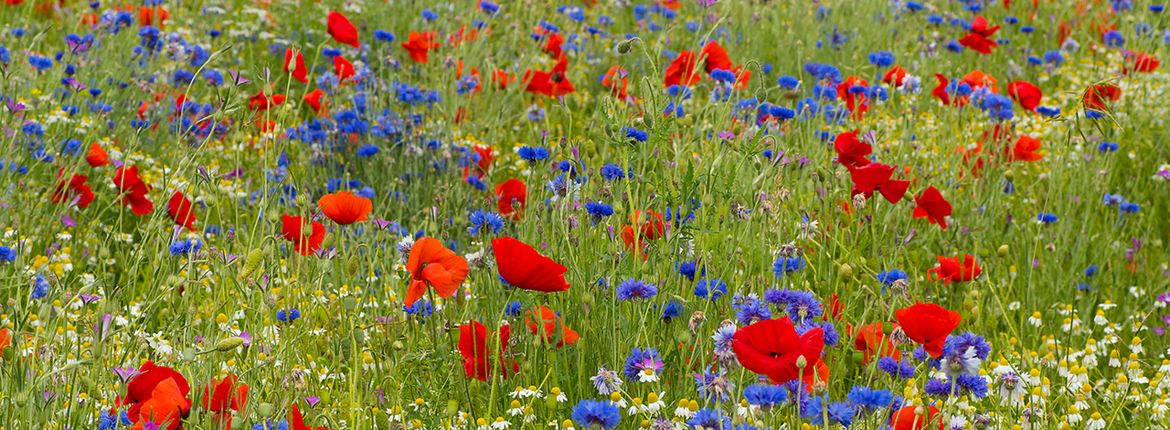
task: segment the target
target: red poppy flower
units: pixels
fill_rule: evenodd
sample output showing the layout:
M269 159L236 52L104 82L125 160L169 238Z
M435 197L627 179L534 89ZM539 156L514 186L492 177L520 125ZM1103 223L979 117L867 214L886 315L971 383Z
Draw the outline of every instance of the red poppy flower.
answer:
M428 285L434 288L440 297L446 298L453 296L459 286L465 279L469 271L467 262L463 257L444 247L438 239L426 237L415 242L410 252L406 268L411 274L411 280L404 303L407 307L412 306L427 290Z
M927 353L936 358L940 356L947 337L957 328L961 321L961 315L957 312L948 310L939 305L928 303L918 303L914 305L896 310L895 316L907 337L921 345Z
M882 76L882 82L893 87L898 88L902 86L905 78L908 74L905 69L898 65L894 65Z
M249 99L249 108L255 111L266 111L272 107L280 105L285 101L286 97L280 94L276 94L270 97L266 95L264 91L262 90Z
M322 103L321 98L325 95L324 91L318 88L310 92L305 95L303 100L307 104L316 112L319 114L322 112Z
M193 203L188 199L179 191L176 191L169 200L167 206L167 210L168 214L176 224L184 227L191 231L196 231L193 224L196 220L193 209Z
M903 198L909 185L909 181L891 179L894 172L894 167L879 163L872 163L850 171L853 184L852 195L862 194L869 198L876 190L890 203L896 204Z
M731 71L734 67L733 63L725 49L715 40L710 40L702 49L699 55L704 61L704 69L708 74L716 70L726 70Z
M140 430L147 421L166 426L167 430L175 430L181 427L181 419L186 417L190 410L192 403L188 396L190 388L185 378L175 370L157 365L148 361L140 367L139 374L128 382L126 395L117 403L122 406L129 405L127 416L133 424L132 430Z
M949 284L953 282L964 282L973 280L981 274L982 270L977 263L974 257L970 254L965 254L961 263L958 257L937 257L940 266L927 270L927 276L928 280L942 280L945 284Z
M630 223L638 227L639 232L643 238L650 240L655 240L664 236L665 232L663 218L662 214L651 209L644 210L646 211L638 210L633 212L630 217Z
M1123 73L1127 74L1132 71L1143 73L1150 73L1158 69L1160 62L1156 57L1142 52L1131 52L1125 55L1125 64L1123 68Z
M236 375L230 375L204 387L202 403L203 408L216 414L217 420L222 424L222 428L226 430L231 428L233 415L231 411L242 412L246 404L248 386L244 384L238 384Z
M339 191L339 192L327 194L321 197L318 201L318 205L324 215L340 225L349 225L361 221L368 220L367 216L372 210L373 206L370 199L356 195L348 191Z
M963 45L982 54L991 54L993 50L999 44L991 37L997 32L1000 27L999 25L989 27L987 19L979 15L972 21L969 33L958 41Z
M74 174L67 183L64 179L61 179L51 197L53 203L71 202L75 200L78 207L84 209L88 207L94 199L94 194L91 188L87 183L88 178L86 175ZM59 179L64 172L63 167L58 175Z
M306 425L304 422L303 416L300 411L298 405L294 402L290 411L288 420L291 430L330 430L326 427L314 427Z
M408 40L400 45L407 50L412 60L418 63L428 63L428 54L430 50L439 48L439 43L435 41L435 32L410 32L408 36Z
M944 430L943 416L935 406L929 405L924 406L905 406L892 414L889 425L892 430L928 430L934 428L940 430Z
M354 66L350 61L339 55L333 58L334 68L335 66L335 72L340 82L344 82L345 80L354 76L355 72Z
M558 33L552 33L547 36L545 45L543 47L543 51L550 54L552 58L560 58L563 53L563 49L562 46L564 42L564 38Z
M1107 110L1106 101L1115 102L1120 99L1122 92L1118 86L1107 83L1103 83L1094 85L1087 89L1083 97L1083 103L1087 109L1102 111Z
M518 220L522 218L526 206L527 194L526 184L520 179L514 178L506 181L498 185L495 190L498 212L503 216L514 220Z
M629 72L625 69L618 65L614 65L607 71L602 80L602 86L608 89L611 95L621 100L627 100L629 96L627 91L628 87L628 80Z
M993 92L998 92L997 85L998 81L995 77L982 71L977 69L970 72L962 77L962 82L967 83L973 90L986 87Z
M834 141L834 148L838 154L837 161L850 170L865 166L872 162L867 158L872 153L872 149L871 145L858 139L857 136L858 130L853 130L848 132L844 132L837 135Z
M1013 147L1009 156L1011 161L1026 161L1030 162L1042 160L1044 155L1038 152L1041 148L1041 142L1039 139L1021 135Z
M542 340L547 343L551 343L556 342L556 347L560 348L566 345L573 345L579 338L579 334L564 323L563 319L550 309L542 305L538 309L527 311L528 316L525 319L525 323L533 334L537 334L541 336ZM534 321L533 317L540 318Z
M915 198L916 204L913 214L913 218L927 218L931 224L938 224L943 231L947 226L946 218L952 214L952 206L941 194L935 187L930 186Z
M1014 81L1008 84L1007 90L1010 97L1019 103L1024 108L1028 110L1033 110L1040 105L1043 95L1040 89L1035 85L1029 82L1020 80L1022 81Z
M294 53L293 48L286 48L283 68L284 72L289 74L294 78L304 84L308 84L307 75L308 70L306 66L303 54L298 50Z
M858 93L851 90L857 86L868 87L868 81L854 76L850 76L846 79L837 85L836 89L838 97L846 102L846 107L852 114L852 119L860 121L868 110L869 106L868 100L864 92Z
M295 249L300 255L307 256L313 254L319 249L323 242L326 234L325 226L321 223L313 220L310 227L311 231L306 238L304 230L305 218L300 216L282 215L282 237L287 240L293 243Z
M153 211L153 204L145 195L151 190L151 186L143 182L139 175L137 166L131 166L129 167L121 167L116 170L113 182L121 194L123 199L123 205L129 206L134 214L141 216L147 215Z
M575 92L575 88L566 75L567 65L567 57L562 55L554 66L548 72L542 71L532 71L530 70L525 73L524 79L527 83L525 90L532 93L545 95L549 97L558 97Z
M95 142L91 144L87 153L86 160L90 166L95 168L104 166L110 164L108 153L99 145L101 144Z
M514 74L510 74L503 70L495 70L492 74L491 79L494 84L496 84L499 89L507 89L509 83L516 79L515 78Z
M671 10L675 10L676 11L682 8L682 2L679 0L659 0L659 3L661 6Z
M740 364L753 372L767 376L776 384L782 384L802 377L802 374L812 373L815 365L820 359L824 344L824 334L820 328L813 328L801 335L797 335L792 321L787 316L778 319L764 320L738 329L733 336L731 346Z
M507 365L503 355L507 348L510 335L510 326L506 325L499 328L499 344L488 340L490 333L485 326L477 321L470 321L469 324L459 325L460 333L458 347L462 356L466 377L487 381L492 368L489 350L498 348L497 359L500 364L500 374L506 377L509 373L510 366L512 374L519 370L519 364L511 361L512 366Z
M698 82L702 77L696 73L697 60L693 52L687 51L681 51L671 63L666 67L664 82L664 87L669 87L673 85L691 86Z
M360 42L357 30L351 23L345 15L335 11L331 11L328 15L327 20L328 32L337 42L350 45L355 48L360 48Z
M949 81L944 75L935 73L938 83L932 90L931 95L940 101L945 105L958 106L964 106L967 102L967 97L957 95L957 93L953 99L951 94L947 89Z
M901 351L896 348L889 337L884 330L884 323L878 322L864 325L858 328L856 336L854 338L854 348L863 353L863 363L867 363L874 357L890 357L896 360L901 360Z
M469 165L464 168L464 177L465 179L472 174L481 179L487 174L494 159L494 150L491 146L481 145L476 145L472 148L475 153L477 159L474 165Z
M492 252L496 259L499 274L508 284L517 288L548 293L568 290L570 286L565 279L564 275L567 271L566 267L541 254L530 246L516 239L505 236L492 240Z
M0 328L0 354L4 353L5 349L11 345L11 332L6 328Z

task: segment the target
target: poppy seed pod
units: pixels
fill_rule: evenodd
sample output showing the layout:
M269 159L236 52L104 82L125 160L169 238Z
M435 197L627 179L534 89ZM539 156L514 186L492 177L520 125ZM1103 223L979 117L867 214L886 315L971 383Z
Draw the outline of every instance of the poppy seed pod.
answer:
M222 352L226 352L234 350L240 346L244 343L244 338L237 336L225 338L217 342L214 348L217 351Z

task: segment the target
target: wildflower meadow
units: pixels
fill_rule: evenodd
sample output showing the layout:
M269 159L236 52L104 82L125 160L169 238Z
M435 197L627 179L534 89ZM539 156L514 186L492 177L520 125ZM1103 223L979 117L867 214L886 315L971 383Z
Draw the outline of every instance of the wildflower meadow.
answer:
M1159 63L1170 51L1170 14L1159 0L238 0L162 1L4 0L0 10L0 430L695 429L1082 430L1170 428L1170 250L1170 72Z

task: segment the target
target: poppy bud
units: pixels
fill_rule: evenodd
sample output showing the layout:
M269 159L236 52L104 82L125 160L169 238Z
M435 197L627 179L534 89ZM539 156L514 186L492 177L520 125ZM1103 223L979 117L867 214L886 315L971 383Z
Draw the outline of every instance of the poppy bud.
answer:
M197 351L193 348L187 348L182 351L182 356L185 361L193 361L197 355Z
M257 412L260 416L265 417L271 416L272 412L273 414L274 406L270 403L262 403L257 407Z
M392 344L392 348L399 351L403 350L405 346L404 345L401 341L400 341L395 340Z
M244 338L237 336L230 337L219 340L214 348L216 351L225 352L231 351L242 345L244 342Z
M1004 175L1005 179L1009 180L1013 180L1014 178L1014 172L1011 170L1006 170L1004 173Z
M459 408L459 404L457 400L452 399L447 402L447 414L453 416L457 414Z
M807 360L804 355L799 355L801 356L798 356L795 363L798 369L803 369L808 366L807 365Z
M1003 244L998 248L997 252L1000 257L1004 257L1008 255L1009 251L1009 247L1007 244Z
M359 262L356 256L351 256L346 263L346 270L349 276L355 276L359 267Z
M627 54L632 48L632 40L628 39L622 41L617 44L617 52L620 54Z
M852 268L848 263L843 263L838 269L838 273L840 277L847 280L852 278L854 273Z
M557 402L555 396L546 396L545 401L546 399L546 407L550 410L555 410L557 405Z
M592 293L587 291L582 294L582 295L581 299L583 304L588 306L593 304L594 302L594 297Z

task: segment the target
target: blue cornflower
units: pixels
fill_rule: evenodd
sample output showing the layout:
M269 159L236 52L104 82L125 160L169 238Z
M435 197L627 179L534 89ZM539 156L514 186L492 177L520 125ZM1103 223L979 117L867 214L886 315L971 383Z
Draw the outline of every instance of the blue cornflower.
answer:
M175 241L169 246L169 250L172 255L175 256L185 255L195 253L201 250L203 244L201 240L197 238L192 238L190 239L184 239Z
M664 366L661 356L656 349L647 347L648 348L636 348L632 350L625 362L623 372L627 379L643 382L652 382L658 380L658 375Z
M906 272L896 269L886 270L888 271L879 272L874 278L886 286L890 286L899 281L904 281L908 279Z
M395 35L390 32L383 30L374 30L374 36L376 40L388 43L395 41Z
M549 157L549 152L548 148L524 146L518 149L518 155L523 159L529 162L535 162L544 160Z
M733 300L733 307L736 311L737 320L742 324L749 325L757 321L759 321L771 319L771 312L764 301L760 300L755 294L744 295L736 294Z
M1047 117L1055 117L1061 115L1061 110L1057 107L1039 106L1034 110L1041 115Z
M726 294L728 287L725 283L718 279L711 279L709 280L704 278L698 281L695 286L693 292L697 297L714 301Z
M1043 59L1046 64L1048 64L1059 67L1065 60L1065 59L1061 51L1057 50L1051 50L1043 53Z
M379 146L372 144L365 144L358 148L356 154L360 157L364 158L368 158L373 156L377 154L380 150Z
M708 408L698 410L693 417L686 422L694 429L713 430L731 430L733 427L731 418L720 410Z
M981 363L989 357L992 348L984 338L968 331L961 334L948 336L945 341L942 353L939 359L938 367L949 374L977 374Z
M777 84L783 88L789 90L794 90L798 87L800 83L799 79L793 76L789 75L783 75L777 79Z
M1130 202L1126 202L1119 205L1119 210L1123 213L1138 213L1140 210L1140 205L1136 203Z
M863 386L854 386L847 395L847 401L857 408L864 410L872 410L891 406L894 401L894 396L890 391L882 389L873 389Z
M618 300L645 299L654 297L658 291L657 287L653 284L630 278L618 285L616 292Z
M646 142L649 137L648 132L631 127L623 127L622 132L623 136L628 139L632 139L639 143Z
M878 361L878 368L890 375L906 379L912 378L915 374L915 370L914 366L904 361L899 361L889 357L881 357Z
M571 417L574 422L586 429L598 428L607 430L615 428L621 420L621 412L617 405L608 401L582 400L573 409Z
M494 15L499 12L500 7L498 4L488 0L484 0L479 3L480 9L485 13L489 15Z
M1050 224L1054 223L1058 221L1058 216L1051 213L1043 212L1038 214L1037 219L1040 223L1046 224Z
M609 163L602 166L600 170L600 173L603 179L609 181L625 178L625 173L619 165L615 163Z
M32 65L38 72L43 71L49 68L53 67L53 62L50 58L41 56L31 55L28 60L30 65Z
M498 214L493 212L487 212L483 210L478 210L473 212L469 215L469 219L471 226L467 228L472 237L478 235L481 230L487 228L493 234L497 234L504 228L505 222L504 218Z
M749 404L756 406L765 407L780 405L787 400L787 393L785 389L778 385L768 384L754 384L744 388L743 395Z
M704 277L706 273L704 267L701 269L696 261L683 261L676 264L677 269L680 275L684 276L693 281L697 273L700 273Z
M727 372L725 368L720 368L716 371L706 371L694 374L696 388L699 394L700 398L707 402L716 401L724 402L730 399L730 392L734 390L735 385L727 376Z
M504 313L509 316L516 317L520 316L523 310L523 306L521 302L517 300L509 303L505 306Z
M287 420L274 421L270 419L268 419L263 422L252 425L252 430L289 430L289 424Z
M882 67L883 68L892 66L895 62L895 58L894 54L888 51L879 51L868 54L867 58L870 63L878 67Z
M713 343L713 349L714 353L719 359L728 361L735 360L734 352L732 351L731 344L734 335L737 329L735 324L729 322L720 326L714 333L712 337Z
M31 298L36 299L41 299L47 296L49 291L50 285L44 275L38 274L35 277L33 289L31 293Z
M429 301L425 300L420 300L409 306L403 306L403 310L407 315L416 316L423 319L432 315L434 310L433 304Z
M1125 42L1124 38L1121 33L1115 30L1111 30L1103 35L1103 41L1107 46L1112 47L1119 47L1123 46Z
M16 260L17 255L16 251L10 247L6 246L0 246L0 261L5 262L12 262Z
M685 310L683 303L676 299L670 299L663 308L661 319L666 322L669 322L681 316Z
M733 83L736 79L735 73L728 70L722 69L715 69L710 74L711 79L715 81L729 83Z
M433 11L429 9L425 9L421 12L421 16L426 20L429 21L434 20L439 18L439 15Z
M295 320L300 318L301 314L297 308L292 308L290 309L281 309L276 312L276 319L281 322L288 324L292 324Z
M586 202L585 208L589 215L594 218L595 222L603 218L613 215L614 211L611 205L601 202Z
M1106 142L1101 142L1098 146L1098 151L1103 153L1114 152L1120 149L1117 143L1105 141Z
M773 265L773 271L777 278L783 278L785 274L789 274L794 273L802 269L805 265L803 258L798 256L788 257L781 255L775 261Z

